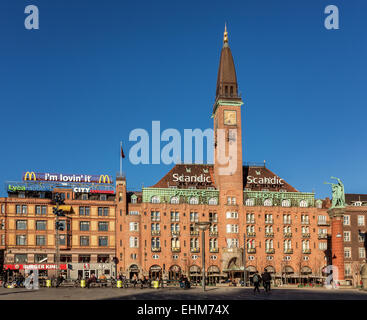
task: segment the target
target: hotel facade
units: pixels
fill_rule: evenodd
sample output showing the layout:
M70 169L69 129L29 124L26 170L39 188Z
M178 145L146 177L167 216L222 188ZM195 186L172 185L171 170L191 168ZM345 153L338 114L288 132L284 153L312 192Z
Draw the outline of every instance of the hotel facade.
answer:
M29 172L24 175L22 182L6 183L8 197L0 198L2 226L0 233L4 268L17 270L44 263L44 276L50 276L55 260L55 223L53 194L57 192L65 194L63 209L67 214L62 218L65 228L60 233L60 265L70 277L87 276L93 272L115 277L118 272L130 278L145 276L170 280L176 280L185 275L193 281L200 281L202 274L202 255L205 250L205 273L210 284L229 279L241 279L246 275L249 279L255 271L263 272L265 268L271 273L275 281L292 283L307 282L325 279L324 268L333 262L330 244L331 222L327 211L331 205L329 199L316 199L314 192L300 192L263 164L244 165L241 112L243 101L239 94L234 62L225 31L218 72L215 101L212 110L208 109L213 118L215 160L213 165L199 164L177 164L153 186L134 191L126 190L126 177L118 176L112 185L112 178L83 181L79 176L48 175ZM209 222L210 226L205 233L205 249L201 245L202 236L197 226L197 222ZM234 165L227 171L219 157L229 154Z

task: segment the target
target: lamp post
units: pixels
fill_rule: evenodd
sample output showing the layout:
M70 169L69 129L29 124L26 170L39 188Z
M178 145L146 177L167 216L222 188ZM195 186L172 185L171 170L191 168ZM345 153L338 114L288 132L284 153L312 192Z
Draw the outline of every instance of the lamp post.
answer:
M209 222L198 222L194 224L202 231L202 283L203 291L205 291L205 229L206 231L209 227L211 223Z

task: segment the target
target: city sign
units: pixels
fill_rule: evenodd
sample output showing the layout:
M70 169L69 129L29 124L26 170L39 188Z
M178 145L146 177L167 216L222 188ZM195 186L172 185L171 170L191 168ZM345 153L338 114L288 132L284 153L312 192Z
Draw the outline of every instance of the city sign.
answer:
M28 171L23 174L23 180L25 181L29 180L30 181L39 181L60 182L64 182L85 183L89 183L112 184L113 180L111 176L103 174L99 175L77 175L73 174L73 175L53 173L36 173L33 171Z

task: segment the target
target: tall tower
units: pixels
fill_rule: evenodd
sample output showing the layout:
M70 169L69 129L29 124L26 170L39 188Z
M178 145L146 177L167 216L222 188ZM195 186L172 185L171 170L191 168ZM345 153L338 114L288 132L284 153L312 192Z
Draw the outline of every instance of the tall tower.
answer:
M222 203L227 203L228 197L236 197L236 204L243 204L243 175L242 152L241 123L241 110L242 100L238 93L238 86L234 62L228 42L228 33L225 25L224 36L219 65L216 90L216 96L213 111L215 139L214 170L215 183L220 190L220 199Z

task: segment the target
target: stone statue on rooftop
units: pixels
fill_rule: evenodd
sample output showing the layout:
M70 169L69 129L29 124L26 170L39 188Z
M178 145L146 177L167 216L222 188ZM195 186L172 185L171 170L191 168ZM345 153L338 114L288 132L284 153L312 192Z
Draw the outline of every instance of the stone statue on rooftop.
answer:
M345 207L345 199L344 186L340 179L335 177L331 177L331 179L335 179L339 182L338 183L334 183L324 182L326 184L331 184L332 188L332 208Z

